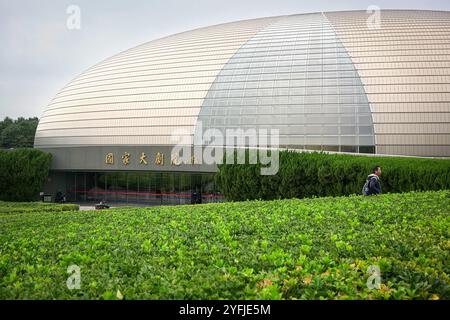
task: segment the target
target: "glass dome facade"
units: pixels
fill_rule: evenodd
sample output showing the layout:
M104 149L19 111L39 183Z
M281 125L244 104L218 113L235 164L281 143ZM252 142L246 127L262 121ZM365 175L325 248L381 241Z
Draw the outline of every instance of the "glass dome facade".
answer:
M220 72L205 98L199 116L205 130L211 128L223 131L229 128L255 129L274 128L280 130L280 146L299 149L316 149L353 152L374 152L374 135L370 107L362 83L349 55L339 40L327 19L321 14L312 14L287 17L269 26L244 44L229 61Z

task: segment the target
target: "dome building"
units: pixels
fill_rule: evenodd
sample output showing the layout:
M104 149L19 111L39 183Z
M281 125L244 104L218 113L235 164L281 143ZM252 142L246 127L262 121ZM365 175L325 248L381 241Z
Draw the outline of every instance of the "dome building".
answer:
M184 203L192 201L192 192L200 193L202 201L221 201L212 178L215 167L196 163L178 165L171 157L170 151L174 145L173 132L181 129L188 144L193 144L195 135L209 129L279 129L279 147L284 148L341 152L420 156L450 156L450 12L383 10L377 22L365 11L329 12L272 17L228 23L181 33L153 41L118 54L92 67L66 85L49 104L40 120L35 139L35 146L54 155L51 175L46 192L54 193L58 190L67 194L69 199L79 201L96 201L100 199L112 202Z

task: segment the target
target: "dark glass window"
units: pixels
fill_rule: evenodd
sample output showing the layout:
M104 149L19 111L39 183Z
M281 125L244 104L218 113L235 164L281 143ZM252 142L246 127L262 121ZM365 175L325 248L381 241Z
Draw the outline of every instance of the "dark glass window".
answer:
M359 152L362 153L375 154L375 146L360 146L359 148Z
M115 205L130 203L150 205L167 205L188 204L192 203L194 197L198 200L194 203L199 203L198 199L201 199L200 203L213 202L219 202L224 200L222 196L217 191L214 179L214 174L206 173L172 172L67 172L65 177L66 185L66 196L68 201L79 202L97 203L103 201ZM61 190L63 194L65 190Z

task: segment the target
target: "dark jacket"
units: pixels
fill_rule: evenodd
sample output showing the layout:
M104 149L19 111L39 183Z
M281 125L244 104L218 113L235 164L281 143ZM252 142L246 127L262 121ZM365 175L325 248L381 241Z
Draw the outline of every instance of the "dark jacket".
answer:
M380 181L378 176L374 174L372 174L368 176L369 183L368 184L369 191L369 195L376 195L381 194L381 186Z

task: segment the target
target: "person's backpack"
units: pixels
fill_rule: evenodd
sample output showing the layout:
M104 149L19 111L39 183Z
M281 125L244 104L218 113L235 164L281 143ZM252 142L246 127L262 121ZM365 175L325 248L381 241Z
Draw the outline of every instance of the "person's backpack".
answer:
M369 183L371 179L372 178L368 178L365 183L362 189L362 194L366 196L370 195Z

